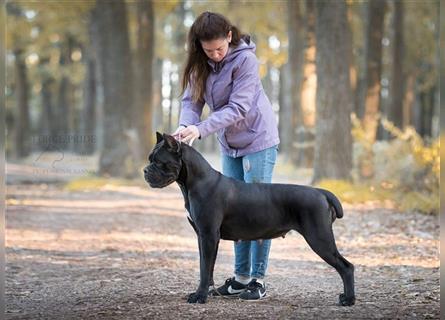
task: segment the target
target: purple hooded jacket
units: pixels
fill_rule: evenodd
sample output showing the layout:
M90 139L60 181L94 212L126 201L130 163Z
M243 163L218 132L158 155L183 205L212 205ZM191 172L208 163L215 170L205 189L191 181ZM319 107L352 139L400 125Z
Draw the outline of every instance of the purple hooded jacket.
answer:
M189 87L185 90L182 100L182 106L179 124L185 126L196 125L203 139L215 131L223 153L232 157L239 157L266 149L279 144L279 137L276 119L271 104L264 91L258 74L258 61L255 54L255 44L246 36L236 48L229 47L229 51L222 61L218 63L208 60L212 70L208 77L204 97L205 101L212 111L208 118L202 121L200 120L204 102L193 103Z

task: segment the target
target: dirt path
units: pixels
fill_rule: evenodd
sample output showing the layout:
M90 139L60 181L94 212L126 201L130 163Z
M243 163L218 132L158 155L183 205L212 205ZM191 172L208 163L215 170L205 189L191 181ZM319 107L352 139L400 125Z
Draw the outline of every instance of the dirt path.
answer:
M265 319L439 319L439 228L437 217L394 212L369 205L360 207L345 206L345 217L333 224L338 246L343 255L356 266L357 304L353 307L337 307L336 302L343 286L338 274L311 251L300 235L291 232L286 238L273 241L269 265L268 299L254 303L212 297L206 305L190 305L185 302L186 295L197 287L199 266L196 236L186 220L181 195L176 185L157 191L143 187L105 187L100 190L81 192L65 192L58 184L12 184L7 187L7 247L6 290L8 319ZM222 241L215 269L215 280L219 285L232 273L233 243Z

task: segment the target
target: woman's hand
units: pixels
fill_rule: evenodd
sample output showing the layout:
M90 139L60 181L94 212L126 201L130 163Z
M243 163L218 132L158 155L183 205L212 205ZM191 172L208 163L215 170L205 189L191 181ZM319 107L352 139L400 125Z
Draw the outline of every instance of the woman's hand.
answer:
M176 138L178 137L178 133L182 130L186 128L185 126L181 125L175 130L175 132L171 135L174 136Z
M191 125L187 127L181 126L177 129L173 135L174 137L180 141L187 143L191 146L195 139L200 137L200 133L198 128L195 125Z

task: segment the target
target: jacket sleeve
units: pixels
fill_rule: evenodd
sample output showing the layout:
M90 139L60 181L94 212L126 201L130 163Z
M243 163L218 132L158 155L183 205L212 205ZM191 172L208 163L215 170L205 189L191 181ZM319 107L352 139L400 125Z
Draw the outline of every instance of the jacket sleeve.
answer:
M195 103L192 100L191 91L189 87L187 87L184 92L182 100L182 104L179 121L179 125L187 126L191 125L195 125L199 123L203 108L204 102L199 101Z
M211 113L207 119L197 124L202 139L203 138L223 128L225 128L245 118L253 103L256 91L256 87L259 81L258 68L258 61L254 53L248 53L243 59L238 69L234 72L233 77L232 91L227 105Z

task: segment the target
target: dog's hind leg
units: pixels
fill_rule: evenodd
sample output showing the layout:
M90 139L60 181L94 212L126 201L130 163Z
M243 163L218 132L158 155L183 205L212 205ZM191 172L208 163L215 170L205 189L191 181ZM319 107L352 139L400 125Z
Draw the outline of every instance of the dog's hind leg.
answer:
M339 295L339 305L348 306L355 304L354 277L354 266L349 262L339 253L335 243L332 227L327 225L323 228L315 233L313 228L308 232L301 232L309 245L313 250L316 253L325 261L330 265L334 267L340 275L342 279L344 287L344 293Z

